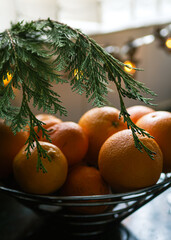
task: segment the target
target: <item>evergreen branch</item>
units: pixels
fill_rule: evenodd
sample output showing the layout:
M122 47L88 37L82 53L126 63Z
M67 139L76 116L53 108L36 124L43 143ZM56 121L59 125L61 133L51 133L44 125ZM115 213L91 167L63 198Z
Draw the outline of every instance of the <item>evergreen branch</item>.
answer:
M22 104L19 112L14 120L14 123L11 125L15 132L19 127L20 129L20 124L23 119L27 117L29 118L29 124L30 128L29 133L30 133L28 138L25 144L26 144L27 157L28 159L31 154L31 150L30 152L31 147L33 149L35 146L36 144L38 154L37 169L38 172L40 168L44 173L47 172L47 171L42 162L42 157L44 158L48 158L49 161L51 161L51 159L46 150L42 148L42 147L39 142L39 137L36 131L35 130L35 126L39 127L38 128L38 132L41 131L42 131L42 135L45 136L48 141L51 141L48 134L47 135L47 130L42 127L43 123L36 118L30 109L29 105L28 104L27 96L25 86L23 88L23 95ZM27 123L22 123L25 124Z
M123 99L122 94L118 86L118 90L120 101L122 107L120 112L120 116L123 116L124 120L124 122L127 122L127 127L131 129L135 144L135 147L141 151L142 153L142 148L146 151L149 156L153 159L154 157L155 152L152 151L144 145L142 141L140 141L137 135L138 134L145 136L145 135L149 137L149 138L153 138L150 134L143 129L137 126L132 121L129 114L126 109Z
M11 26L11 29L7 30L0 34L0 107L0 116L10 122L14 132L24 128L28 123L30 127L30 133L26 149L28 158L32 147L36 144L38 151L38 161L37 168L46 171L41 161L41 157L48 157L46 151L40 146L38 136L33 127L38 126L38 131L42 131L43 135L50 141L47 131L43 127L43 122L36 119L29 106L29 102L33 99L33 106L43 110L54 114L58 112L61 115L67 115L66 109L62 106L59 94L53 91L51 83L69 83L72 90L80 94L85 93L89 103L90 101L95 106L102 106L107 104L108 85L109 81L113 82L116 86L119 96L121 109L120 113L124 118L128 126L132 131L136 147L141 150L143 147L152 158L153 153L146 148L138 138L137 133L151 137L151 136L132 122L124 104L123 98L126 97L152 105L152 98L143 97L144 93L155 97L155 93L148 88L142 83L135 80L123 70L124 64L109 54L93 40L79 30L58 22L49 19L45 20L40 20L27 23L19 22ZM22 90L23 97L20 107L16 108L11 105L11 100L15 98L12 87ZM11 73L13 77L11 82L4 88L3 79L7 77L7 73ZM63 79L63 73L69 75L67 80Z
M131 129L136 147L141 151L142 147L146 151L149 156L153 159L154 152L153 152L144 145L139 139L136 133L141 134L144 136L153 137L143 129L135 125L132 121L126 109L123 99L126 96L135 100L139 100L144 102L144 103L152 105L153 104L149 102L153 99L151 98L146 98L142 96L139 92L140 89L142 91L153 96L157 95L156 94L148 88L146 87L140 82L134 80L131 75L128 74L117 64L124 65L119 63L121 62L119 61L110 55L105 54L101 54L105 62L105 66L109 75L109 80L114 82L117 88L117 90L119 95L121 110L119 115L124 117L124 122L127 122L127 126ZM100 48L96 43L95 45L93 40L93 43L96 48L100 53L104 53L104 50ZM128 91L121 87L121 83L122 79L125 84L126 89L128 89Z

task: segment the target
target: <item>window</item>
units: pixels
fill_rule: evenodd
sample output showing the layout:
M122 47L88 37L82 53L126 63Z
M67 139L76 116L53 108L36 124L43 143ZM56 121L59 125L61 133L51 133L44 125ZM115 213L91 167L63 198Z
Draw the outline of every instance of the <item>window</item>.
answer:
M111 32L124 29L156 24L161 24L171 22L171 1L169 0L106 0L36 0L0 0L0 30L10 27L10 21L15 22L21 20L32 20L40 18L49 18L63 22L73 27L79 28L86 33L100 33Z

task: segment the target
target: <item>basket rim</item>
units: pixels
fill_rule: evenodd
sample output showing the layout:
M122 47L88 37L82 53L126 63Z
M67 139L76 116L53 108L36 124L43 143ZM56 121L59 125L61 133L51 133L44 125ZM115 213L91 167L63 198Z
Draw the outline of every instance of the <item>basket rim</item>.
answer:
M134 191L127 192L123 193L114 193L103 195L80 196L62 196L56 195L50 194L52 195L40 194L35 194L24 192L24 191L0 185L0 191L2 191L10 194L11 195L15 195L15 197L28 199L38 201L38 200L46 202L49 201L55 202L56 201L62 202L69 201L75 201L94 200L104 200L111 199L109 200L118 199L125 199L131 200L131 198L136 198L136 194L138 196L142 196L147 195L151 193L151 191L157 191L157 190L165 185L171 184L171 174L168 174L168 177L166 174L163 180L161 175L159 181L155 184L149 187L147 187Z

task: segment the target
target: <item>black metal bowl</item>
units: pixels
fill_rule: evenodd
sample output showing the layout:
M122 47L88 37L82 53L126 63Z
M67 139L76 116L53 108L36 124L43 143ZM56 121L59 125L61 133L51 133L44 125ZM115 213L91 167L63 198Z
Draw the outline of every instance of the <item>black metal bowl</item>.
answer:
M67 226L71 227L73 232L77 233L79 235L84 235L89 233L90 235L97 234L103 232L107 225L111 223L118 223L120 222L138 209L147 203L166 190L171 187L171 174L164 174L162 173L159 180L155 185L135 191L119 194L98 195L90 196L64 196L64 197L56 195L44 195L30 194L14 188L13 187L9 187L8 183L0 183L0 190L11 196L15 198L23 204L28 207L35 211L36 213L45 215L46 214L55 216L57 218ZM104 206L108 206L106 211L102 213L96 214L80 214L69 210L68 207L78 208L83 206L85 207Z

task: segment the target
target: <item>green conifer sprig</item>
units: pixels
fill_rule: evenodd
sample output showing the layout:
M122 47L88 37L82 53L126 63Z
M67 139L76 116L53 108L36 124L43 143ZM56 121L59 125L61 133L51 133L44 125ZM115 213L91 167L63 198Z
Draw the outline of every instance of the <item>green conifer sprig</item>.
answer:
M43 122L39 121L34 115L31 110L30 103L32 101L34 107L52 114L66 115L67 111L61 104L60 95L53 91L52 83L66 83L70 84L72 90L80 94L85 94L89 102L98 107L108 104L107 98L109 81L113 82L116 86L119 95L121 111L120 113L131 129L134 137L136 147L140 150L144 148L151 157L153 153L143 145L136 134L142 134L152 137L142 129L137 127L131 120L124 103L123 98L126 97L144 102L146 104L151 104L152 98L143 97L143 93L155 96L155 93L141 83L135 80L123 70L124 64L109 54L93 40L79 30L58 22L48 19L46 20L40 20L27 23L22 22L12 25L10 29L0 33L0 117L6 120L11 127L14 133L25 128L26 124L30 126L30 133L26 149L28 158L32 147L36 144L38 151L38 159L37 170L41 169L46 172L40 157L49 157L44 149L40 146L38 136L34 129L36 125L39 131L42 131L43 135L49 140L48 132L43 127ZM11 102L15 97L13 87L21 90L23 95L20 107L16 107L12 106ZM12 74L12 81L5 87L3 81L4 78L8 78L7 73ZM68 79L62 77L67 73Z

